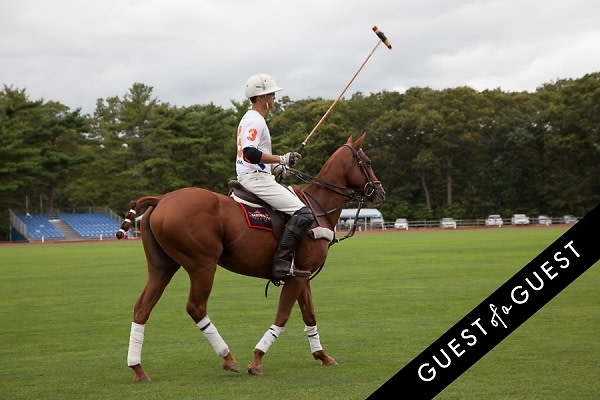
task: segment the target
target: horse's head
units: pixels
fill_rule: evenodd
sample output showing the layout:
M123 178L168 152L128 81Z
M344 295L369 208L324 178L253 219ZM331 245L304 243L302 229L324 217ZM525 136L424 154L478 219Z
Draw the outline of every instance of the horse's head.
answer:
M327 217L322 226L329 224L333 228L341 212L343 205L349 200L361 203L367 201L377 205L385 199L385 191L373 170L371 161L361 148L366 136L364 133L355 140L350 136L345 144L338 148L324 164L320 171L314 178L294 170L295 175L309 184L303 191L317 217Z
M354 190L358 195L362 196L375 205L380 204L385 198L385 192L380 181L373 170L371 160L365 153L362 148L366 135L364 132L360 137L355 140L350 136L344 146L351 151L352 157L350 165L346 166L346 188ZM345 149L343 147L337 151L340 152Z

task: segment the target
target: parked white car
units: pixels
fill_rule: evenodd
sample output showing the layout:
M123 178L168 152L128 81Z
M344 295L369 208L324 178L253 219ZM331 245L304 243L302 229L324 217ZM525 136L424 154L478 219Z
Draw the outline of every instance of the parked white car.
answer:
M399 218L395 220L394 224L394 228L397 229L402 229L407 230L409 229L408 222L406 218Z
M539 215L537 220L539 225L543 225L548 226L553 223L552 222L551 218L546 215Z
M452 218L447 217L442 219L440 223L440 227L446 229L456 229L457 227L456 221Z
M578 222L578 219L573 215L564 215L563 218L563 223L566 224L574 224Z
M370 223L370 228L373 229L385 229L385 225L384 220L383 218L371 218Z
M530 224L530 220L528 216L524 214L514 214L512 218L511 219L511 224L514 225L526 225Z
M502 217L499 215L489 215L487 219L485 221L485 225L488 226L493 226L502 227L503 223Z

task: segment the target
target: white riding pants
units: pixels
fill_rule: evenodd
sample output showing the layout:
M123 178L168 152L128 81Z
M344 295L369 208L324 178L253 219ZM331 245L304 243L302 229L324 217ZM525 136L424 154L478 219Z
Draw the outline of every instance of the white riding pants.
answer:
M275 180L275 176L269 173L256 172L238 176L238 180L243 186L256 195L275 209L283 212L292 216L297 211L306 205L294 194Z

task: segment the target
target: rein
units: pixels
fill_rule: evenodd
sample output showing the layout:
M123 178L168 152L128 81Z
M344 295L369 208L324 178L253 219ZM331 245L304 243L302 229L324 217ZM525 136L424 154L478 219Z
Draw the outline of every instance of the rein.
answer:
M353 157L361 168L367 179L367 181L361 194L356 188L350 193L346 193L349 188L319 179L313 176L293 168L287 166L287 171L295 176L304 183L313 183L332 191L336 194L344 197L344 204L350 201L357 201L357 207L355 219L356 222L363 205L369 196L373 194L380 182L372 180L363 161L359 156L360 148L357 152L350 144L344 145L351 150ZM336 243L351 237L355 234L357 224L353 224L345 236L339 239L335 237L335 230L333 230L334 234L333 240L329 243L329 247ZM334 228L336 224L329 216L339 208L335 208L330 210L325 211L321 214L316 214L317 217L322 216L326 216L331 224ZM322 211L323 209L318 200L304 190L301 190L304 197L319 206ZM266 299L268 288L271 283L275 286L280 286L282 282L269 280L266 284L264 293ZM309 281L316 277L324 267L324 263L309 277ZM284 175L280 173L276 178L280 184Z
M356 189L349 194L346 192L349 188L325 181L292 168L288 170L304 183L314 183L332 191L335 193L344 197L344 204L350 201L355 201L358 203L357 212L354 221L358 220L358 216L363 205L367 198L371 196L380 182L372 180L363 161L359 156L361 149L356 150L350 144L344 145L349 148L352 153L353 157L361 168L368 181L360 194ZM353 236L355 234L356 224L353 224L351 228L345 236L339 239L335 238L329 243L330 248L334 244ZM329 218L329 215L337 210L337 208L316 215L317 217L322 216L327 216L331 225L335 227L336 223ZM302 190L302 194L316 204L323 210L318 200L308 193Z
M335 238L335 235L333 241L329 244L329 248L330 247L334 244L351 237L354 236L356 229L357 224L355 223L354 225L353 223L351 228L346 235L339 239ZM360 200L358 203L357 211L355 216L354 221L358 221L358 217L363 204L363 200Z

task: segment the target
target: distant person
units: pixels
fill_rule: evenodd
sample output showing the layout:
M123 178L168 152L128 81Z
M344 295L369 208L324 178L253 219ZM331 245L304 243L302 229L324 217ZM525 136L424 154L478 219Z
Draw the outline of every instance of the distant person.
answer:
M274 257L273 270L273 278L282 279L292 277L306 277L310 275L309 271L294 269L292 263L296 247L305 236L314 219L312 211L289 190L276 181L272 171L273 167L285 170L288 166L292 168L301 156L298 152L289 152L282 155L274 155L272 151L271 136L265 118L269 110L274 105L276 92L282 90L269 75L262 73L251 76L246 82L245 93L246 98L250 100L251 106L240 121L237 132L237 148L236 167L237 179L241 184L275 209L285 213L291 216L285 227Z

